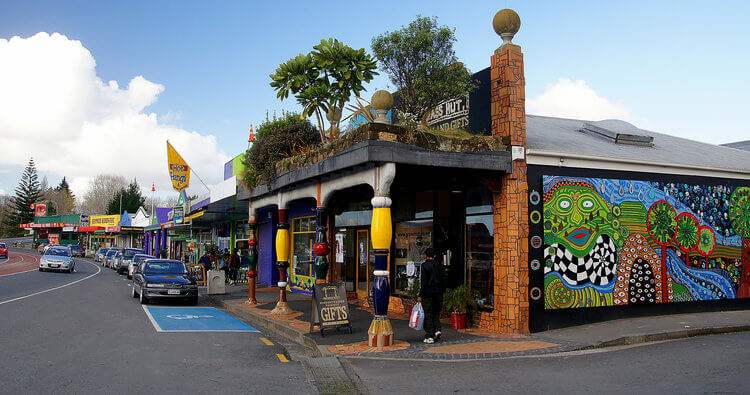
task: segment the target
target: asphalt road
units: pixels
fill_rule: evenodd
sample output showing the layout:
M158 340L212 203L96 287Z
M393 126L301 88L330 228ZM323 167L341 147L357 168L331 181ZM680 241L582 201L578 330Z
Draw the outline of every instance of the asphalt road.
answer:
M269 392L314 393L315 389L306 379L304 368L299 361L282 362L276 354L284 354L284 349L276 344L268 345L262 341L266 336L261 333L206 332L171 333L157 332L138 301L130 297L130 289L125 278L88 260L78 260L74 274L31 271L0 278L0 393L181 393L246 393Z
M441 362L378 361L358 359L349 360L371 394L414 393L430 394L451 393L600 393L655 394L748 393L750 382L750 332L732 334L698 337L666 342L647 344L616 350L602 350L574 355L475 361L469 362Z

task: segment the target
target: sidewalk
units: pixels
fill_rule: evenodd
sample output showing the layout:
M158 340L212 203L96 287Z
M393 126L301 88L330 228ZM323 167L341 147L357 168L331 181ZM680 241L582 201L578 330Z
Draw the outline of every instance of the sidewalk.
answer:
M414 330L408 327L406 314L388 314L395 333L395 344L387 348L372 348L366 345L367 333L372 317L372 311L350 302L350 317L353 329L352 335L346 331L326 330L323 338L318 331L308 333L312 304L309 296L287 292L289 307L296 312L285 316L270 315L278 296L278 288L257 288L256 297L260 303L256 305L247 304L247 285L227 286L227 295L205 295L207 302L221 306L260 329L272 332L276 335L306 346L317 356L328 357L422 360L468 360L504 358L518 356L550 354L584 349L623 345L718 333L724 333L750 330L750 310L668 315L622 319L572 327L525 335L507 335L490 333L475 329L453 330L447 320L443 322L443 333L441 341L435 344L423 344L423 332Z

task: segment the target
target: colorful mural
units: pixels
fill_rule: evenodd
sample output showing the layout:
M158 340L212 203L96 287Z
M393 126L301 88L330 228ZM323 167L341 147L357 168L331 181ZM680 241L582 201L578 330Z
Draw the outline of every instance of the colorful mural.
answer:
M543 176L544 288L545 310L726 299L750 296L750 187L712 186L611 179L553 176Z

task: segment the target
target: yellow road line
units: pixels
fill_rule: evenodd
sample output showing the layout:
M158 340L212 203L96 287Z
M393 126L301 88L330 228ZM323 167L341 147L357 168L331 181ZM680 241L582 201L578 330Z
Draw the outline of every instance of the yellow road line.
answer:
M267 345L270 346L274 345L275 344L268 339L264 337L260 337L260 340Z
M276 354L276 355L281 362L289 362L289 361L284 354Z

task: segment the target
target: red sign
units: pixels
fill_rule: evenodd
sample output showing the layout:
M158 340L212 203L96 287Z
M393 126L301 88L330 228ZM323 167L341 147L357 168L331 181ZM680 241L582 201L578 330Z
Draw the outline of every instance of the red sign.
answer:
M55 234L51 233L49 234L48 235L48 240L49 244L51 244L55 245L59 244L59 240L60 236L59 234Z
M34 206L35 212L35 216L40 217L46 216L47 212L47 208L46 203L35 203Z

